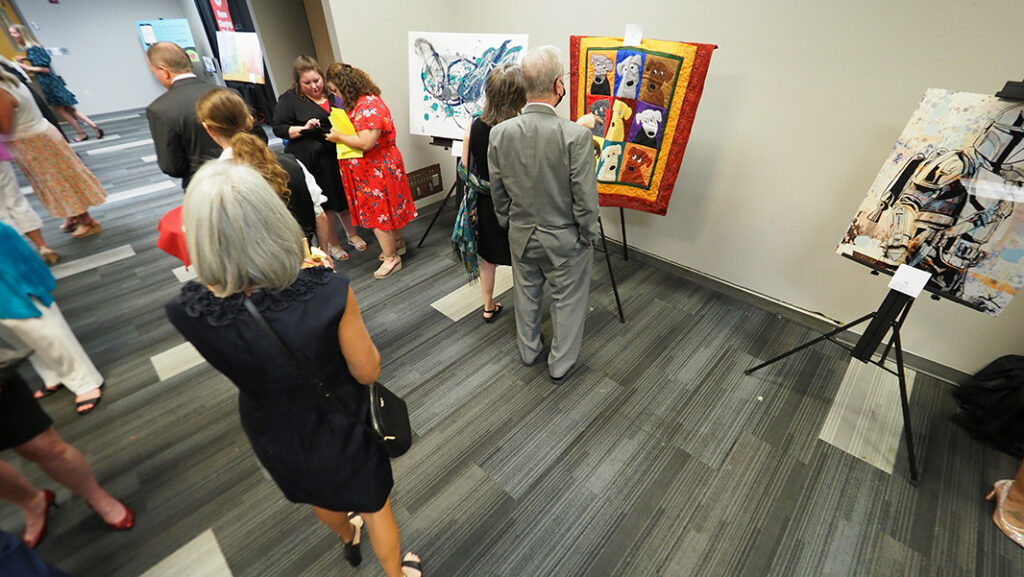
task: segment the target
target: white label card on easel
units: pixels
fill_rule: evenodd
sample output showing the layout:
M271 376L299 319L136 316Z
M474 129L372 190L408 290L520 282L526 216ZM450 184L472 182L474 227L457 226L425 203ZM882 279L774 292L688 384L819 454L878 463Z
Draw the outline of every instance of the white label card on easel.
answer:
M462 157L463 153L464 145L464 141L460 140L453 140L451 148L451 155L454 157Z
M914 298L918 297L932 276L931 273L914 268L904 264L900 264L887 287Z
M638 23L627 23L626 25L623 43L624 46L635 46L639 47L641 44L643 36L643 32L642 25Z

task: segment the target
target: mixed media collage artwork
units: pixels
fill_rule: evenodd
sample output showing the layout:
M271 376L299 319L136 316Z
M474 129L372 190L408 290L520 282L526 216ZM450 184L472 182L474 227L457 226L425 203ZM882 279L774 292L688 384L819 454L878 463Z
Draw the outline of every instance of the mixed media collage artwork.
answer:
M572 36L570 43L570 93L573 120L591 112L598 118L593 131L600 148L597 170L598 191L601 205L631 208L662 215L666 213L703 89L714 45L644 39L639 46L624 46L622 38Z
M463 139L466 128L483 107L485 80L490 71L502 63L519 61L527 48L528 35L504 34L475 34L420 32L409 32L410 133L459 140Z
M885 162L836 251L875 269L892 272L902 263L932 273L927 290L991 315L998 315L1024 284L1024 103L1003 100L990 95L929 89Z

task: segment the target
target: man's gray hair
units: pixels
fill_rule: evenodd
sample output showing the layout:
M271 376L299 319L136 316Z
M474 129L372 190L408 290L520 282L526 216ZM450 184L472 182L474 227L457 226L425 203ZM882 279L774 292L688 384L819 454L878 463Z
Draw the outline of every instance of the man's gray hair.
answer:
M564 73L564 67L561 58L561 51L555 46L547 45L529 49L523 58L521 65L527 99L533 99L543 97L553 93L556 80Z
M216 287L216 294L221 297L257 288L285 289L296 280L304 255L301 229L280 198L261 175L250 167L231 162L209 161L193 176L186 193L183 211L183 219L189 255L200 282Z

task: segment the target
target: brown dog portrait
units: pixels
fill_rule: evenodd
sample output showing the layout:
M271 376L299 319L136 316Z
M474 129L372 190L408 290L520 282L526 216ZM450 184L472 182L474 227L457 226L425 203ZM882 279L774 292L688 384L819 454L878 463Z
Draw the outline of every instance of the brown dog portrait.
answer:
M665 107L672 89L671 85L674 79L675 62L673 61L649 55L644 68L639 99L659 107Z
M619 181L626 183L647 186L649 177L649 171L653 164L653 159L650 153L641 148L632 146L627 149L625 163L619 175Z

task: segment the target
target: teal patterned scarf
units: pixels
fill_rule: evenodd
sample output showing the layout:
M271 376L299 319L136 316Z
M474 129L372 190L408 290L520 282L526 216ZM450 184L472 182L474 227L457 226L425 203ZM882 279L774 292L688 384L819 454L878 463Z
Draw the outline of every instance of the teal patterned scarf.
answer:
M462 262L472 281L479 277L479 264L477 250L477 198L479 193L490 194L490 185L488 181L481 179L467 170L464 164L460 162L457 167L458 176L465 185L465 190L455 222L453 233L451 239L455 253Z

